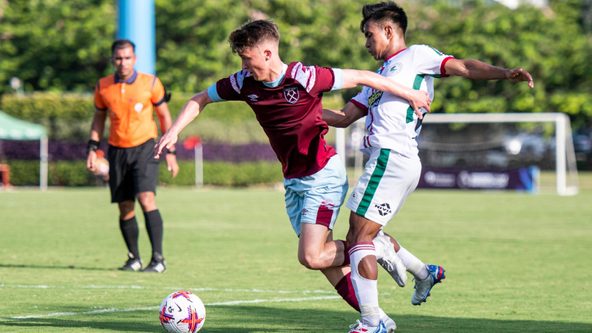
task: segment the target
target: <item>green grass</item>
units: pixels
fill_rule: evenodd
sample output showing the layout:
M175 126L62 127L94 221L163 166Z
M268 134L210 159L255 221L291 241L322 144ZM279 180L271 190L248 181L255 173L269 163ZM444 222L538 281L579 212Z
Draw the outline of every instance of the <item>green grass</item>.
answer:
M338 298L320 273L306 270L296 260L296 239L285 216L282 191L270 189L218 189L160 188L157 199L165 221L165 251L169 271L160 275L121 272L114 269L125 260L125 249L118 230L116 207L108 203L108 190L102 189L53 189L45 193L19 189L0 194L0 332L161 332L156 310L160 302L168 293L180 288L193 290L205 301L208 313L203 332L233 333L254 332L343 332L359 316ZM532 195L508 192L418 191L412 195L400 213L387 227L387 231L397 236L403 245L427 262L441 264L447 268L447 280L435 287L427 303L419 307L411 306L412 282L402 290L383 272L379 273L380 304L397 322L399 332L592 332L592 281L590 271L592 247L592 175L581 175L581 194L573 197L560 197L550 194ZM344 208L335 234L342 238L346 231L348 211ZM148 260L149 246L142 219L141 224L141 249Z

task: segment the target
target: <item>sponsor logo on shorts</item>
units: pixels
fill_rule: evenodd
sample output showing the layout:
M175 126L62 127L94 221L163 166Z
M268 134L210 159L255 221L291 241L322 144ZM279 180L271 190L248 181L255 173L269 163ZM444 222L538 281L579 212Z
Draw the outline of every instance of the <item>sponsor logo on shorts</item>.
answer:
M391 213L390 205L387 203L383 203L381 204L375 204L375 207L378 211L381 216L384 216Z

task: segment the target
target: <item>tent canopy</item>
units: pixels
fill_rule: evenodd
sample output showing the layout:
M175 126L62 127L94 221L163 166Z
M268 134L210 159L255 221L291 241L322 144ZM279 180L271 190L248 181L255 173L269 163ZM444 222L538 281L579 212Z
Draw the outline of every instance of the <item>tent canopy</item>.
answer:
M40 140L46 136L45 128L41 125L30 123L10 116L0 110L0 140Z
M40 140L40 190L47 190L48 180L48 140L45 128L40 125L31 123L12 117L1 111L0 112L0 140Z

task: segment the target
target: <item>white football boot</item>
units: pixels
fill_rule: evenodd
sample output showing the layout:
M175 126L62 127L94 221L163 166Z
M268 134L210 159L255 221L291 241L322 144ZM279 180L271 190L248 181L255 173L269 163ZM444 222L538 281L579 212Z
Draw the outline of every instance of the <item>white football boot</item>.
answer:
M388 332L385 326L384 322L380 321L378 326L375 327L366 325L359 320L357 320L356 323L352 324L350 327L349 333L386 333Z
M395 251L394 246L391 242L389 237L380 231L373 241L375 248L377 261L391 276L400 287L405 287L407 279L406 268L402 261Z

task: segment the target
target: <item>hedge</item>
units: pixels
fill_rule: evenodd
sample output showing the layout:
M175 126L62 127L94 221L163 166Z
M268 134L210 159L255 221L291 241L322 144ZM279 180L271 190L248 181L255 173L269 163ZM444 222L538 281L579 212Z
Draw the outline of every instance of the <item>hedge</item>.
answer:
M277 161L277 158L269 143L230 144L220 143L212 143L208 142L202 144L203 152L203 158L207 161L218 161L238 163L242 162L263 161ZM0 162L7 159L22 160L39 160L39 141L20 141L0 140ZM50 140L48 146L49 160L54 162L58 161L73 160L86 160L86 141L73 142ZM177 143L177 160L194 160L194 148L186 147L184 142ZM107 141L103 140L99 146L105 153L108 149Z
M43 125L48 129L49 138L56 140L87 141L94 110L92 94L46 93L39 92L25 95L2 95L0 102L0 110L20 119ZM239 102L229 102L211 104L201 116L199 122L190 125L188 129L183 132L183 137L189 135L200 135L203 140L222 142L265 142L267 138L259 126L253 113L246 104ZM173 94L173 98L169 103L169 108L173 117L176 118L179 111L187 100L192 96L188 94ZM108 120L104 135L108 136Z
M243 187L253 185L281 183L283 179L279 162L262 161L237 163L215 162L206 161L203 166L204 174L204 185ZM105 184L86 170L85 161L58 161L49 163L48 180L48 186L88 186L103 185ZM11 169L11 184L17 186L37 186L39 182L39 161L12 160L7 162ZM160 162L160 185L176 185L183 186L195 184L195 172L194 163L190 161L179 161L180 171L176 178L172 178L166 168L166 163Z
M82 94L46 92L38 92L24 95L6 94L0 97L0 110L18 118L43 125L48 129L49 138L53 140L61 140L87 142L94 110L92 93ZM257 121L254 114L246 104L242 102L211 103L200 116L198 121L191 123L181 134L181 139L191 135L199 135L203 141L239 144L245 144L254 142L267 143L267 138ZM193 94L173 92L169 106L172 116L176 118L183 105ZM324 98L324 105L333 108L340 108L343 103L339 94L334 94ZM104 135L108 134L108 120Z

